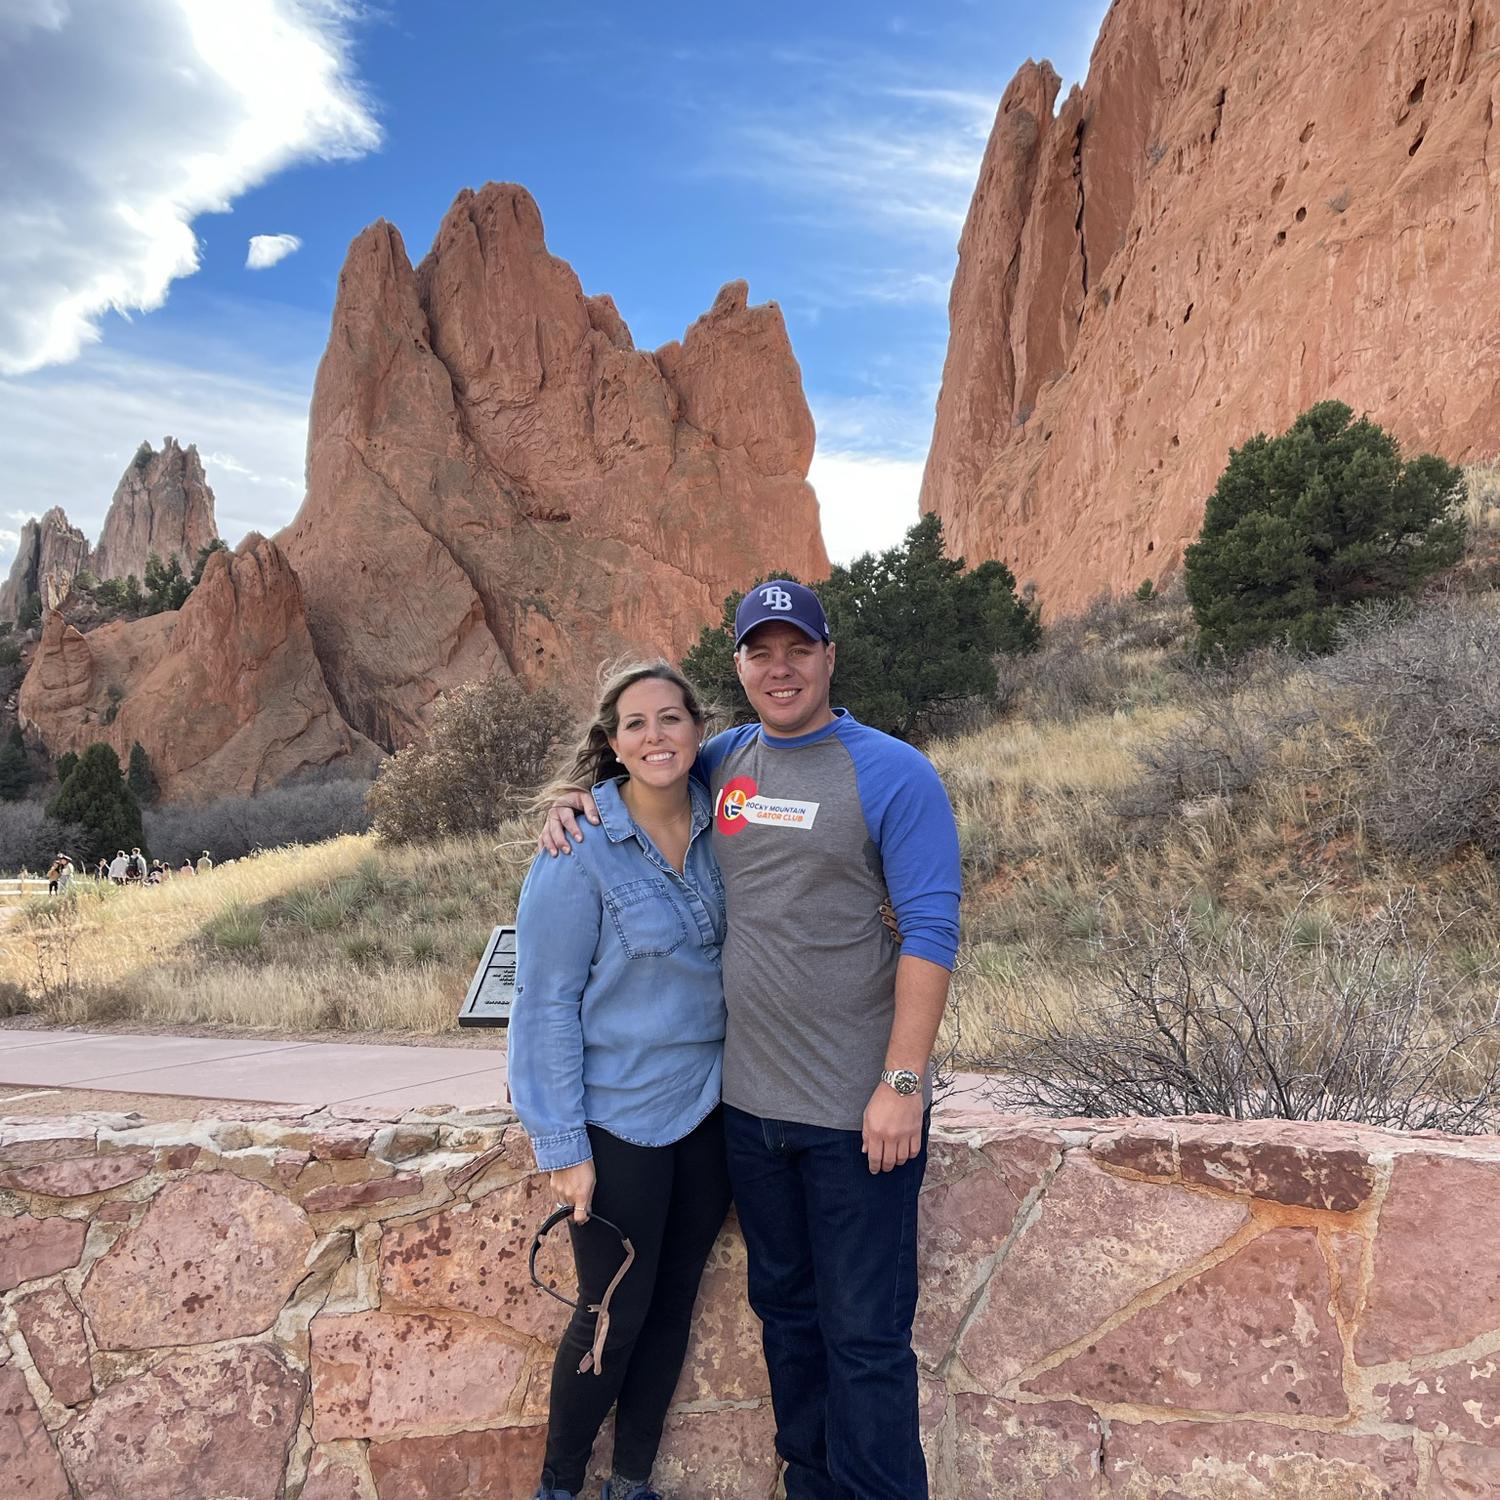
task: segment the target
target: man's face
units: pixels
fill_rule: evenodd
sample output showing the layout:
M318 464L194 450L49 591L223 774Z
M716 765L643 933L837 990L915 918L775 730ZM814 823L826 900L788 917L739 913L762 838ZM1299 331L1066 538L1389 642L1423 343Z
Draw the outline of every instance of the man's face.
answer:
M813 640L797 627L786 622L769 622L753 629L735 654L736 671L743 687L766 732L774 737L790 738L813 731L831 721L830 694L835 655L834 645Z

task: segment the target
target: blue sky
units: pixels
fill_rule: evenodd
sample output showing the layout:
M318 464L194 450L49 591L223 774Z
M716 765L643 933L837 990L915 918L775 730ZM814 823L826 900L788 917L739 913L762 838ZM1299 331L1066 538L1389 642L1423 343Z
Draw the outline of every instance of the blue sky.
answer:
M678 337L727 279L748 278L753 298L782 304L820 434L814 473L835 558L894 539L912 521L946 338L946 300L958 234L999 95L1025 58L1049 56L1069 84L1083 75L1104 0L889 3L865 0L719 5L409 0L0 0L0 157L12 165L0 187L0 430L0 564L11 552L19 518L59 503L93 535L135 445L170 433L203 452L226 536L278 529L299 505L306 408L348 240L378 216L394 222L419 260L458 189L493 179L523 182L540 203L551 249L573 263L587 291L611 293L641 347ZM245 265L252 236L293 236L299 246L260 270Z

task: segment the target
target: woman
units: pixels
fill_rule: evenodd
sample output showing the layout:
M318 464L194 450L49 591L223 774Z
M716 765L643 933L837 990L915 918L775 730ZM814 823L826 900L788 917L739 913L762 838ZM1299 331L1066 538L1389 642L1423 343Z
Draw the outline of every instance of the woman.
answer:
M580 1301L555 1358L544 1468L536 1500L576 1500L596 1436L611 1407L616 1407L614 1461L600 1500L661 1500L650 1481L665 1417L682 1366L699 1279L730 1202L719 1102L725 1021L720 953L726 930L722 881L710 849L708 797L690 775L706 722L692 686L667 663L632 665L611 677L562 781L592 787L605 834L578 845L572 859L537 858L523 886L518 913L518 975L508 1044L511 1097L560 1206L569 1205ZM613 1291L601 1360L591 1360L596 1318L592 1312L622 1267L622 1248L614 1231L590 1220L591 1211L617 1226L634 1247L636 1259Z

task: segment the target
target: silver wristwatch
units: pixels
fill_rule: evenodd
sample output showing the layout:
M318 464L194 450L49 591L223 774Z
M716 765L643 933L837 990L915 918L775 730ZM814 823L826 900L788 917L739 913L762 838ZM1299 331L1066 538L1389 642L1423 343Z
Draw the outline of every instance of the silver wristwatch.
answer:
M921 1087L921 1075L909 1069L899 1068L883 1070L880 1075L881 1081L889 1085L899 1094L907 1096L917 1093Z

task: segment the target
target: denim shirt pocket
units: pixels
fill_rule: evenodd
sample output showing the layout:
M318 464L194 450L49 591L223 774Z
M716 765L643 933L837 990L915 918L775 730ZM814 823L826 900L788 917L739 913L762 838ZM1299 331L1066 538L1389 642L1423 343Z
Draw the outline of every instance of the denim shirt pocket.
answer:
M605 894L605 904L625 952L629 958L663 957L673 953L687 939L687 927L665 880L660 878L647 878L630 881L610 888Z

